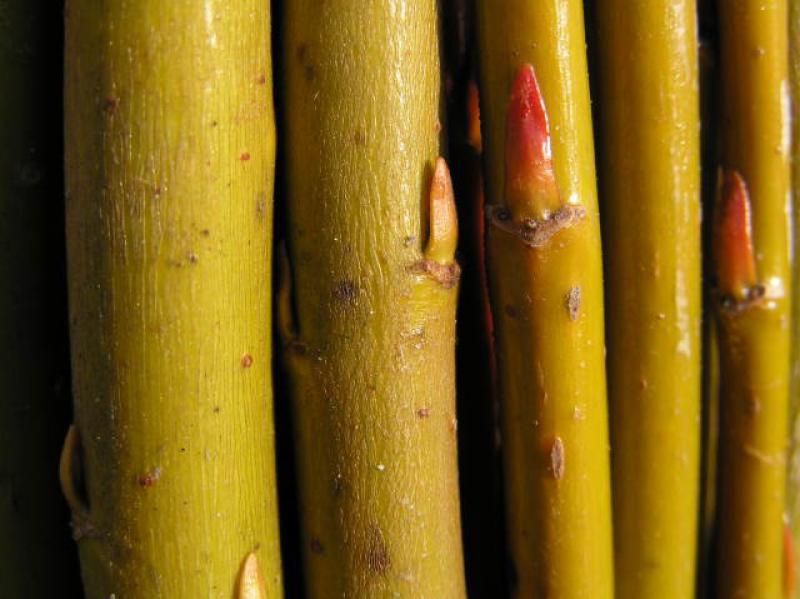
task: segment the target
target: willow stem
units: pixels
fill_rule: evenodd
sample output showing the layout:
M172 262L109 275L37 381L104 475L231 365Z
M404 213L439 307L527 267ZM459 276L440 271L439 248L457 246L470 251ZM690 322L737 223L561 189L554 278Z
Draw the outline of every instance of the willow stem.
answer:
M270 275L274 154L269 2L244 0L223 8L216 2L141 0L68 0L66 8L66 101L67 233L75 415L82 450L68 442L62 477L73 504L73 525L88 599L230 598L237 587L245 597L259 597L254 569L261 573L270 597L282 597L272 420ZM83 474L85 497L73 497L83 486L68 483Z
M720 350L720 472L717 588L720 599L778 598L784 591L784 509L788 420L790 330L789 225L786 204L789 191L789 130L787 1L731 0L719 3L721 44L723 134L721 163L723 167L722 187L715 214L716 261L720 296L718 310ZM739 206L749 207L751 222L746 222L747 211Z
M447 168L439 153L440 68L436 1L405 3L300 0L286 4L284 53L287 153L287 197L291 299L294 326L284 326L284 358L292 386L307 593L310 598L409 596L459 599L465 595L458 490L455 406L455 316L459 271L454 256L457 238L455 206Z
M514 597L612 598L613 592L610 480L605 387L602 270L583 21L582 3L574 0L551 0L533 3L517 0L500 2L479 1L481 65L481 103L487 170L487 245L491 303L494 316L505 469L508 540L512 562Z
M599 56L598 82L601 201L604 212L604 255L606 267L609 398L611 406L617 596L622 599L688 599L694 597L699 490L701 367L700 323L701 319L700 142L696 4L690 0L653 0L643 3L608 0L595 3Z

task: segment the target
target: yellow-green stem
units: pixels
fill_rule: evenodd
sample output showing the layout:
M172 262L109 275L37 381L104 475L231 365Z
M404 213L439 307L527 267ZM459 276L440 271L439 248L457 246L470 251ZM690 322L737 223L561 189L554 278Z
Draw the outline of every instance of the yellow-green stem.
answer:
M777 360L778 351L788 352L786 325L780 302L755 305L742 312L730 312L720 309L720 343L721 355L720 486L718 498L719 535L718 539L717 589L720 599L765 599L783 596L783 521L785 470L787 374L788 361Z
M700 139L696 5L692 0L654 0L631 3L621 0L605 0L595 4L599 58L598 64L599 148L607 308L609 398L611 409L615 553L617 596L621 599L688 599L694 596L699 502L701 327Z
M282 596L272 426L270 287L274 134L271 82L269 1L247 0L230 4L216 0L69 1L66 8L67 239L76 424L66 443L62 474L79 546L87 598L229 598L254 586L238 580L254 563L247 556L254 551L270 598ZM86 496L77 482L82 469Z
M432 185L434 163L439 152L440 72L436 1L425 0L414 3L298 0L285 5L283 60L285 76L287 195L292 292L284 286L282 317L286 365L291 379L298 460L306 583L309 598L407 596L457 599L464 596L457 472L454 371L456 284L454 204L442 200L440 181Z
M479 1L482 115L487 169L487 199L492 217L487 226L491 301L495 320L506 483L507 527L514 577L512 583L514 597L543 597L609 599L613 596L610 482L604 361L602 268L582 5L578 0L550 0L533 3L520 0L493 2ZM555 188L548 184L537 191L531 204L516 196L511 203L505 194L506 174L507 113L513 80L526 62L533 66L550 119ZM536 242L525 236L532 230L550 231Z
M720 403L720 489L718 497L718 542L717 589L719 598L774 599L784 593L783 530L788 415L790 344L789 201L789 129L787 1L783 0L728 0L719 3L722 77L721 101L723 110L721 161L727 172L737 172L749 191L755 265L755 299L724 297L734 292L738 281L720 281L719 325L721 394ZM727 256L717 255L718 266Z

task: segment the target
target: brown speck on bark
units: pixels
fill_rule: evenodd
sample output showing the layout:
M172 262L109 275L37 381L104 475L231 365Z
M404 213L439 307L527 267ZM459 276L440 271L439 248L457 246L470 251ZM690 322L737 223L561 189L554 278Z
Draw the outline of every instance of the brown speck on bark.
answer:
M220 407L218 406L214 406L213 409L213 413L218 414L220 411Z
M505 314L510 318L513 319L517 319L519 315L519 313L516 307L512 305L506 305L504 309Z
M418 418L423 419L428 418L430 411L428 407L425 407L418 409L416 413Z
M218 122L215 120L210 123L210 125L213 129L214 128L218 125Z
M648 389L649 385L647 379L642 377L639 382L640 390L644 391Z
M347 279L339 282L335 285L332 291L334 298L343 303L354 303L358 296L358 289L354 281Z
M120 103L120 98L112 96L108 96L103 100L102 108L105 113L110 116L114 115L117 111Z
M366 133L363 129L358 129L354 131L353 138L355 145L362 146L366 145Z
M563 478L565 470L565 451L563 442L560 437L555 437L550 450L550 466L553 477L557 480L561 480Z
M253 357L248 353L243 356L241 360L241 366L244 368L248 368L252 366L253 362Z
M565 304L571 321L576 321L580 313L581 301L581 288L578 286L573 286L568 292L565 298Z
M310 549L312 553L317 554L322 554L324 551L324 547L318 538L315 537L310 540Z
M240 154L240 160L243 162L249 161L251 157L250 153L245 151Z
M436 119L435 123L434 124L434 131L438 134L440 133L442 129L442 125L439 119Z
M369 571L379 575L383 575L387 573L391 566L391 560L387 546L382 532L379 527L375 526L371 528L367 542L366 559L366 564Z
M198 257L196 253L192 251L188 251L187 258L190 264L196 264L198 260Z
M261 85L265 85L266 83L266 75L264 74L260 74L256 79L256 84Z
M200 232L203 237L209 237L210 235L210 230L208 229L204 229Z
M154 486L159 479L161 475L161 467L157 467L152 470L148 472L137 475L137 481L140 486L144 488L149 488Z

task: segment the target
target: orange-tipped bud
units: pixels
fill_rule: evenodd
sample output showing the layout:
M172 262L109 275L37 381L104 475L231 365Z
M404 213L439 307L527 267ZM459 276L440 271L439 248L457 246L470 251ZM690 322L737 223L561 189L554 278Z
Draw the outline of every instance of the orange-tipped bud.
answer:
M427 259L443 264L449 264L454 260L458 237L458 223L453 188L449 170L444 159L439 157L436 162L429 194L429 235L425 250L425 255Z
M505 158L505 199L508 208L515 218L527 218L546 219L561 206L561 202L553 170L550 131L546 107L532 65L526 64L519 71L513 84L507 112Z
M238 599L266 599L267 595L264 581L261 573L256 554L251 552L246 558L244 562L240 573L238 593Z
M755 260L752 238L749 193L745 182L737 170L720 171L719 180L719 193L715 215L714 248L718 282L721 293L736 300L744 300L750 298L757 282Z
M480 113L480 100L478 87L474 80L470 80L468 85L467 98L468 126L468 142L478 155L482 152L482 143Z

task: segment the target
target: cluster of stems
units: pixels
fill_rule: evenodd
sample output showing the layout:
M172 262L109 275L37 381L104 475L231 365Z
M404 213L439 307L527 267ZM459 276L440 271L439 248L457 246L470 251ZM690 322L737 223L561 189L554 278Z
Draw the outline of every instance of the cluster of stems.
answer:
M87 599L280 599L285 593L279 530L294 532L278 512L278 472L283 466L282 505L297 503L299 550L305 594L309 599L391 597L465 599L469 586L522 599L777 599L799 598L800 488L800 121L800 48L800 0L528 0L378 1L64 0L64 222L53 218L45 199L60 193L44 166L53 117L37 117L49 88L33 75L50 67L39 28L45 0L0 0L0 68L8 83L0 98L0 243L0 333L4 340L0 372L0 594L11 597L68 595L78 574L55 577L53 563L69 564L68 517ZM505 541L509 578L495 583L465 570L461 516L487 505L486 521L463 534L472 566ZM296 460L277 465L273 407L273 346L291 414L282 433ZM486 418L483 439L460 438L482 464L459 486L457 413ZM66 410L50 395L67 367L70 344L74 417L60 452L48 443ZM52 245L66 245L65 347L47 343L65 298L45 292L61 282ZM456 337L470 338L481 372L458 377L477 384L456 400ZM276 130L273 95L281 101L281 231L272 239ZM272 290L273 246L281 247L278 290ZM472 301L458 303L462 261ZM492 484L502 479L504 507L495 511ZM475 492L502 453L502 472ZM465 196L458 204L445 155ZM271 6L279 7L279 34L272 37ZM273 88L273 42L279 71ZM456 327L457 308L470 317Z

